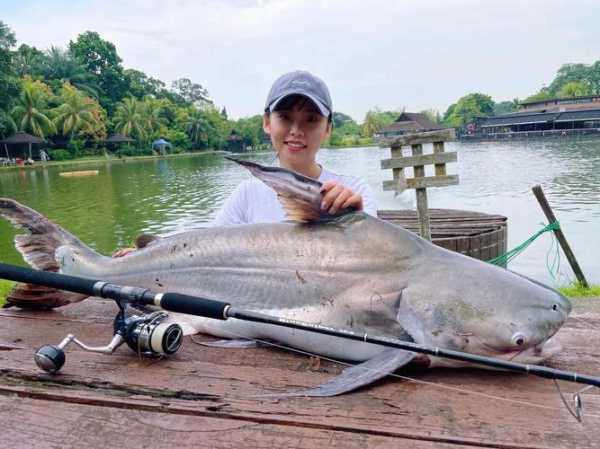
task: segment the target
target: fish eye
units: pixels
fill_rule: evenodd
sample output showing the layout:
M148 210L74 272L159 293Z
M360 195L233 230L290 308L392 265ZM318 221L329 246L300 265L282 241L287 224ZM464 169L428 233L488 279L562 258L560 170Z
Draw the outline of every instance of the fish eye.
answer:
M513 344L517 345L518 346L522 346L525 342L526 340L524 335L520 333L517 333L513 335L512 340Z
M553 304L552 309L554 311L556 311L558 308L557 304Z

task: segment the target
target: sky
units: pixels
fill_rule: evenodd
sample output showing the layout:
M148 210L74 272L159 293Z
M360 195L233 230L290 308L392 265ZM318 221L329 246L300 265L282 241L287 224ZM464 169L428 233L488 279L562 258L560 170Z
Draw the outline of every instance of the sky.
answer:
M15 32L18 42L46 49L52 46L65 47L83 31L95 31L115 45L125 67L139 70L170 85L174 79L185 77L207 88L212 99L219 108L225 106L232 119L261 113L270 85L280 74L297 69L308 70L325 80L331 92L335 110L349 114L360 123L369 109L419 111L431 108L442 112L462 96L472 92L488 93L496 102L527 97L551 82L560 66L565 63L592 63L600 59L600 2L593 0L545 1L402 0L104 0L0 0L0 19Z

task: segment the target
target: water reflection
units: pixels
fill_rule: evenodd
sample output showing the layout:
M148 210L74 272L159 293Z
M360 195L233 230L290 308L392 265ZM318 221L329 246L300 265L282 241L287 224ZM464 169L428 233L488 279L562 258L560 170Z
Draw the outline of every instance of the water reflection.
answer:
M140 232L168 234L204 225L212 219L225 199L241 181L250 176L244 169L219 155L210 154L200 156L125 162L108 162L92 166L100 171L98 176L65 178L58 175L60 171L88 169L88 166L54 167L0 172L0 196L13 198L43 213L101 252L110 253L114 248L128 244ZM460 174L460 185L440 189L430 189L428 193L430 207L465 209L505 215L509 217L509 247L516 246L540 228L545 219L531 192L531 187L536 184L542 185L588 278L593 282L600 282L600 262L597 253L600 249L600 142L565 140L549 142L519 142L484 144L449 144L447 149L458 151L459 162L448 166L448 174ZM389 157L389 149L367 148L334 150L324 149L319 153L319 162L336 172L362 177L369 183L382 209L414 208L414 193L406 192L397 197L381 190L383 180L392 178L391 170L380 170L380 160ZM511 268L548 282L545 261L550 240L546 235L512 263ZM23 263L12 246L13 229L1 220L0 225L0 261ZM277 162L272 152L250 155L257 162L271 165Z

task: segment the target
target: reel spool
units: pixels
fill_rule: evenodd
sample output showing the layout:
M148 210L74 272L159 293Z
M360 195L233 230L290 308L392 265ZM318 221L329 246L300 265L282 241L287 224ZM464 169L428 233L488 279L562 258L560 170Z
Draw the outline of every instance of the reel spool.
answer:
M143 357L154 358L172 355L180 349L183 338L183 329L177 324L163 322L169 315L163 312L155 312L147 315L126 317L123 308L114 319L114 334L112 340L107 346L97 347L88 346L76 338L73 334L69 334L59 345L44 345L35 352L34 359L40 369L52 374L60 370L66 361L65 347L72 342L86 351L111 354L121 345L125 343L134 351Z

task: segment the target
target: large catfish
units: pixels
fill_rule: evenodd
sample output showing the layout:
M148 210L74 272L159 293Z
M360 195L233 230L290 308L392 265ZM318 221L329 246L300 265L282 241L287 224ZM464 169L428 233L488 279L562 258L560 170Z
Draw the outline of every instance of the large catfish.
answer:
M302 321L411 341L421 344L527 363L538 363L560 350L552 337L566 320L571 308L569 301L554 290L507 270L437 247L402 228L357 211L343 211L333 218L320 212L320 182L284 169L240 162L277 192L291 221L283 223L218 227L192 231L161 239L125 257L115 259L98 254L69 233L36 212L10 199L0 199L0 214L16 225L28 229L30 234L15 237L16 247L33 267L128 285L146 287L158 292L170 291L228 301L237 307ZM181 322L188 333L201 332L228 338L270 339L308 352L362 363L347 369L339 376L317 388L296 392L291 395L328 396L343 393L368 384L393 372L418 357L433 366L464 366L464 363L358 342L296 330L235 320L221 321L197 317L172 315L172 319ZM82 299L82 295L20 284L8 298L9 304L25 307L35 305L54 307Z

